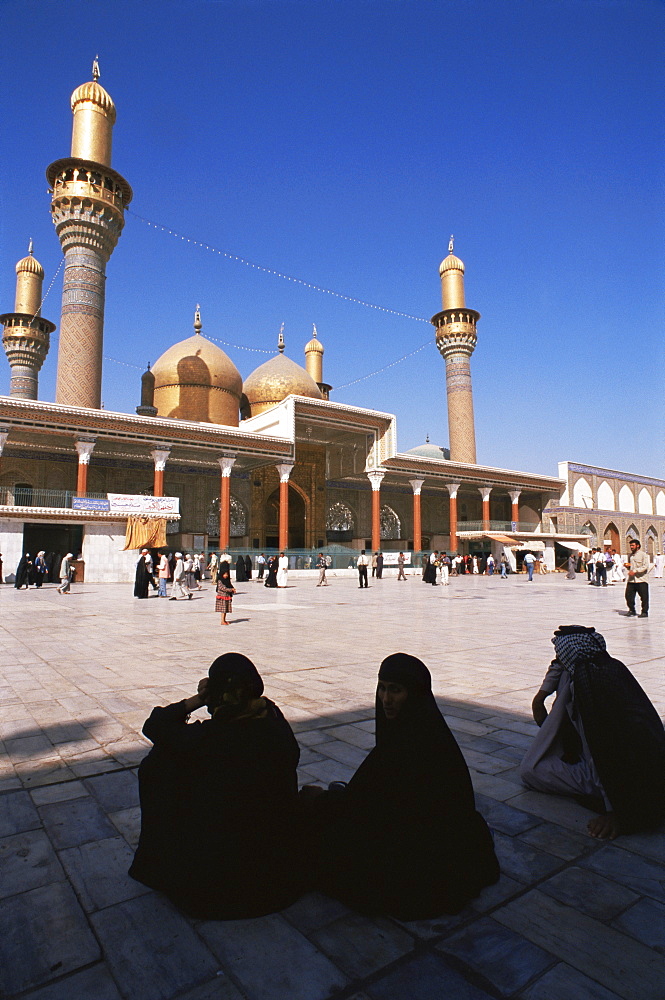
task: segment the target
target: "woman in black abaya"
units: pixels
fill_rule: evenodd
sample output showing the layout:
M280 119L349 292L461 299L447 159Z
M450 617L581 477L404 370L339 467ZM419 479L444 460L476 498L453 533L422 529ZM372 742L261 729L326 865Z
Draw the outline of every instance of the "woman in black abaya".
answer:
M277 706L263 696L263 682L253 663L241 653L225 653L212 663L208 677L199 682L198 694L173 705L155 708L142 730L154 745L139 767L142 834L129 874L144 884L161 891L189 915L205 919L238 919L264 915L292 904L301 892L292 857L299 844L296 826L298 745L291 729ZM189 713L205 705L212 718L188 724Z
M33 564L29 553L25 553L20 560L16 570L14 586L17 589L28 588L33 579L31 579L33 568Z
M246 582L246 577L245 562L243 557L239 555L236 562L235 567L235 574L236 582Z
M268 588L277 588L277 578L278 560L276 556L271 556L268 562L268 570L266 579L264 586Z
M486 886L498 881L499 869L489 829L475 807L469 771L456 742L436 704L431 688L431 675L420 659L398 652L383 660L379 674L376 702L376 745L344 790L329 791L311 800L311 809L320 833L319 886L360 912L388 914L404 920L433 918L444 913L457 913Z

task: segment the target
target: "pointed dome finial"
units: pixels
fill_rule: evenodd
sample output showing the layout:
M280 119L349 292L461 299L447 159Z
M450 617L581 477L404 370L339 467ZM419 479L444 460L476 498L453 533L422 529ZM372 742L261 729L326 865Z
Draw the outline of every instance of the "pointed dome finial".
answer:
M31 256L33 255L33 241L31 237L29 240L28 254Z
M449 245L448 249L450 254L454 254L454 237L452 234L450 237Z
M285 345L283 333L285 324L282 322L279 333L278 340L278 349L281 355L285 349Z
M202 327L201 317L200 312L200 305L197 303L195 311L194 324L193 323L196 334L200 334Z
M426 444L428 444L430 443L429 434L426 434Z
M98 53L94 59L92 65L92 75L95 82L99 79L100 75L100 69L98 60L99 58Z
M313 324L313 329L312 336L313 338L317 338L318 335L317 332L316 324Z

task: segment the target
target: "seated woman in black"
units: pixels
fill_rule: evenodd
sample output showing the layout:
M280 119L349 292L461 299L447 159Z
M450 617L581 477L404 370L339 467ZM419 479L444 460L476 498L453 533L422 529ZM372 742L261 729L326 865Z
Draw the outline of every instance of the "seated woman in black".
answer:
M476 810L469 771L456 742L436 704L431 688L431 675L420 659L398 652L385 659L380 668L376 700L376 745L344 790L335 788L311 799L311 809L320 832L319 887L361 912L388 914L405 920L433 918L444 913L457 913L486 886L498 881L499 869L489 828Z
M170 706L154 708L142 731L155 744L138 768L142 823L139 845L129 875L164 894L191 916L213 919L235 919L263 915L290 905L300 894L292 858L297 842L296 828L298 743L278 707L262 696L264 683L251 661L240 653L227 653L214 660L207 677L199 682L198 694ZM206 705L212 719L187 723L189 713Z

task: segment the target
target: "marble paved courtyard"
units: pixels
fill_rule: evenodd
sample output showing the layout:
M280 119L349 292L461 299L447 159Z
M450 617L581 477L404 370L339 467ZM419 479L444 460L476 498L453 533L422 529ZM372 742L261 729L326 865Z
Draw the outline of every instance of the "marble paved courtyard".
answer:
M628 664L661 712L665 712L665 586L651 581L652 613L648 620L624 618L623 587L597 589L561 576L459 579L446 588L423 585L417 577L400 583L391 574L362 592L353 578L331 578L329 588L316 589L314 579L290 579L288 590L269 591L254 581L239 585L230 627L221 629L210 583L190 601L134 600L131 586L79 584L66 599L51 586L23 592L0 586L0 767L0 997L38 1000L415 1000L509 998L535 1000L662 1000L665 990L665 833L623 837L611 844L593 841L584 831L590 814L573 802L530 792L521 787L516 767L534 732L529 705L552 656L551 631L561 623L592 624L605 635L610 652ZM149 747L139 731L151 708L192 694L213 658L230 648L249 654L265 678L266 694L281 706L300 738L302 782L348 779L373 743L373 695L378 664L386 654L402 649L423 658L433 673L436 695L471 769L479 807L492 829L503 875L459 916L412 923L361 917L323 896L307 895L288 910L261 919L232 922L193 921L126 875L139 829L136 767Z

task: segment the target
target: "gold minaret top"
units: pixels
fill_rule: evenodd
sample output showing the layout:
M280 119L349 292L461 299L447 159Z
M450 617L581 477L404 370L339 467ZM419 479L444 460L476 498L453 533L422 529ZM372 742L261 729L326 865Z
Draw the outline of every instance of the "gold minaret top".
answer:
M305 366L306 370L318 385L323 382L322 367L324 348L318 337L316 326L313 324L312 338L305 347L305 357L306 361Z
M441 281L442 303L443 309L458 308L463 308L465 304L464 279L464 264L454 253L454 237L451 235L449 243L449 254L441 263L439 270Z
M112 98L98 82L99 75L99 65L96 57L93 62L92 81L83 84L74 91L71 98L71 105L74 119L72 135L71 156L105 165L111 167L112 132L116 117L116 110Z
M17 280L16 284L15 313L21 313L36 316L40 315L42 295L41 293L44 276L43 266L33 257L33 243L30 239L28 255L17 262L16 267Z

